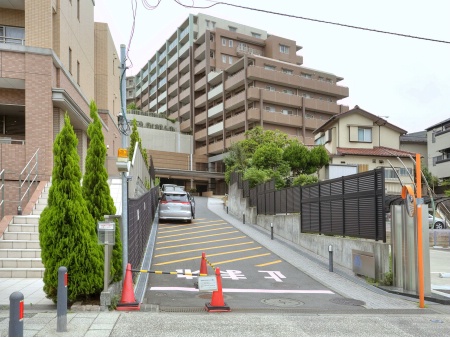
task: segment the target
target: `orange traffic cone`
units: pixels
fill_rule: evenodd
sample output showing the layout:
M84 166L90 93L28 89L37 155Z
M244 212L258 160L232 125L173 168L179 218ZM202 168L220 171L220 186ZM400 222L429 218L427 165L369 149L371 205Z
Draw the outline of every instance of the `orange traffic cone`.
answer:
M204 252L202 252L201 262L200 271L200 275L207 275L208 272L207 271L206 256Z
M117 305L116 310L123 311L140 311L140 303L136 301L133 288L132 277L131 265L129 262L127 265L125 277L123 285L121 301Z
M206 303L205 305L208 312L227 312L231 311L230 307L224 302L222 290L221 277L220 270L217 266L216 270L217 290L218 291L213 291L211 301L210 303Z

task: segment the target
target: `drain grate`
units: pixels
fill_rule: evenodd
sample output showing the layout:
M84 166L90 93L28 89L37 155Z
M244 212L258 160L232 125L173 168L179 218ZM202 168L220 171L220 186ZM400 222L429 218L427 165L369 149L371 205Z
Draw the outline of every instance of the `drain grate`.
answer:
M304 305L304 303L300 301L294 300L296 299L282 298L279 298L275 299L262 299L261 302L267 305L281 307L295 307Z
M159 308L159 312L176 312L187 313L191 313L206 312L205 307L173 307L167 306L169 307L164 307L160 306Z
M356 299L346 298L333 298L335 299L331 299L330 302L341 305L360 306L366 305L365 304L365 302Z

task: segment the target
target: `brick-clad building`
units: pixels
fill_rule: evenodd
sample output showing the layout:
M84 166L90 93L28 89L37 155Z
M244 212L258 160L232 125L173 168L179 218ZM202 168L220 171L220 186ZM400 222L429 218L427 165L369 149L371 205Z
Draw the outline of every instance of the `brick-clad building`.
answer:
M87 128L91 120L89 114L89 104L92 99L96 101L104 126L103 130L108 148L108 171L113 175L117 173L113 160L120 146L121 138L117 126L117 116L120 110L119 71L120 61L109 31L107 24L94 22L94 1L62 0L20 0L0 2L0 170L4 170L5 187L4 194L5 214L15 214L19 201L19 182L33 167L31 180L37 172L37 181L45 181L50 179L53 165L53 143L64 122L64 115L67 111L78 138L78 152L80 156L80 167L84 172L84 163L88 145ZM26 166L30 162L22 177L18 176ZM28 188L23 186L21 194Z

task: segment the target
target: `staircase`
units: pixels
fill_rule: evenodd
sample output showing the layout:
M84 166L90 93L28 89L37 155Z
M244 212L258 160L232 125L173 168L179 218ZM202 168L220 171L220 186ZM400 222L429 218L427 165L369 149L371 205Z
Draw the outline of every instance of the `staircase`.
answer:
M4 233L0 238L0 278L43 278L44 268L42 262L38 228L40 215L47 204L48 193L51 183L49 182L45 187L34 207L31 215L22 215L14 216Z

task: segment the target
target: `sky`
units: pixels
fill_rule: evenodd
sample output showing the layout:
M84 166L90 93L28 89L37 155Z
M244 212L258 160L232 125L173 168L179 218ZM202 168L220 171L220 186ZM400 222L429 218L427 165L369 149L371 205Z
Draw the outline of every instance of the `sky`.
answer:
M182 7L173 0L162 0L154 10L144 8L144 2L155 7L159 0L95 0L94 21L108 23L118 53L122 44L129 46L127 66L127 76L136 75L154 53L160 48L174 31L191 14L202 13L266 30L269 34L291 39L304 48L296 53L303 56L303 66L332 73L345 78L338 84L349 87L349 97L338 102L351 108L356 105L372 114L384 117L391 123L409 132L417 132L450 118L450 43L442 43L350 28L237 8L220 4L208 9L195 9ZM224 2L275 12L372 29L450 42L450 1L446 0L379 0L375 1L347 0L224 0ZM213 5L213 0L177 0L184 5L201 7ZM134 32L130 43L133 21L132 3L137 5Z

